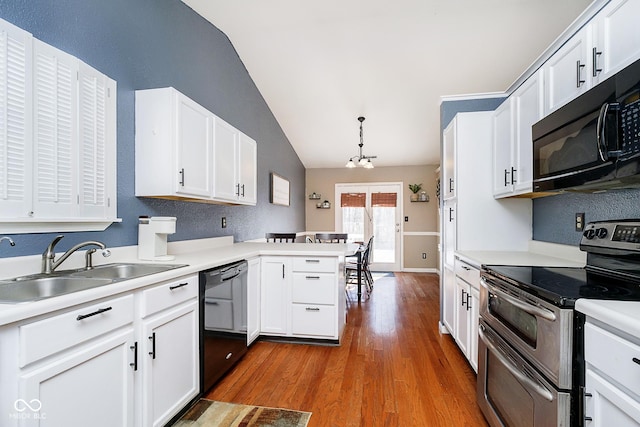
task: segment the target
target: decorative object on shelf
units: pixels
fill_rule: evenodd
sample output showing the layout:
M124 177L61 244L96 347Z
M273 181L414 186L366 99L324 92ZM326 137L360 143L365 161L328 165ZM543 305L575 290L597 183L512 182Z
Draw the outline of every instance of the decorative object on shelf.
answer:
M309 195L309 200L319 200L321 198L321 194L318 194L314 192L313 193Z
M418 201L423 202L429 202L429 197L426 192L424 190L420 192L418 197Z
M271 187L270 202L277 205L288 206L290 205L290 200L289 181L283 177L278 175L274 173L271 173Z
M327 200L322 201L324 202L318 202L316 205L317 208L322 209L330 209L331 207L331 203Z
M350 158L348 162L345 166L348 168L355 168L357 164L353 161L356 160L358 165L371 170L374 166L371 160L377 158L377 156L368 156L364 155L362 150L363 146L363 126L362 124L365 119L363 116L357 118L360 123L360 133L359 154Z
M409 199L413 202L414 202L419 200L419 196L418 193L422 188L422 183L418 184L409 184L408 186L412 194Z

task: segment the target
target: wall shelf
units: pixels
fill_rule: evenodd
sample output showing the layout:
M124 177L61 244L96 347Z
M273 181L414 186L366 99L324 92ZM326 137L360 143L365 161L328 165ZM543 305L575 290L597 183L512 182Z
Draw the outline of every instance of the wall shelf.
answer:
M310 199L308 200L317 200L321 199L321 194L318 194L314 192L315 193L310 194L308 198Z

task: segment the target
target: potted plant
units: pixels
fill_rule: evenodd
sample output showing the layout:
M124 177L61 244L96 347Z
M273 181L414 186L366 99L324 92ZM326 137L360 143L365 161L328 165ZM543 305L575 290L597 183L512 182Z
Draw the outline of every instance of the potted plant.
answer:
M410 200L413 201L418 201L418 193L422 188L422 183L420 184L409 184L408 186L410 190L413 194L410 196Z

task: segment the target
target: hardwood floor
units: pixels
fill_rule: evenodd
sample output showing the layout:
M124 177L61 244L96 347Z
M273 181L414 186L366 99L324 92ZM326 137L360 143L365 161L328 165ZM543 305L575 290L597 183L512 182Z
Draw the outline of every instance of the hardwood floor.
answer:
M475 374L449 335L440 335L438 331L439 307L438 275L424 273L396 273L396 277L377 278L371 298L358 305L354 298L350 304L347 323L341 346L326 346L261 342L254 344L248 353L234 368L206 397L213 400L294 409L312 412L309 427L339 426L487 426L475 400Z

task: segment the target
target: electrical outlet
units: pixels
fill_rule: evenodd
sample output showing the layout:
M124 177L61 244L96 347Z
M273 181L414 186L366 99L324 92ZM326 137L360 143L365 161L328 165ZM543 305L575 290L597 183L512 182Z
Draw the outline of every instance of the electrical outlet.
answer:
M575 231L580 232L584 231L585 221L585 213L576 213L575 216Z
M227 224L226 217L222 217L221 222L221 226L222 228L226 228Z
M408 222L409 220L408 216L405 216L404 218L404 222Z
M427 255L426 253L422 253L422 259L425 259L426 261Z

